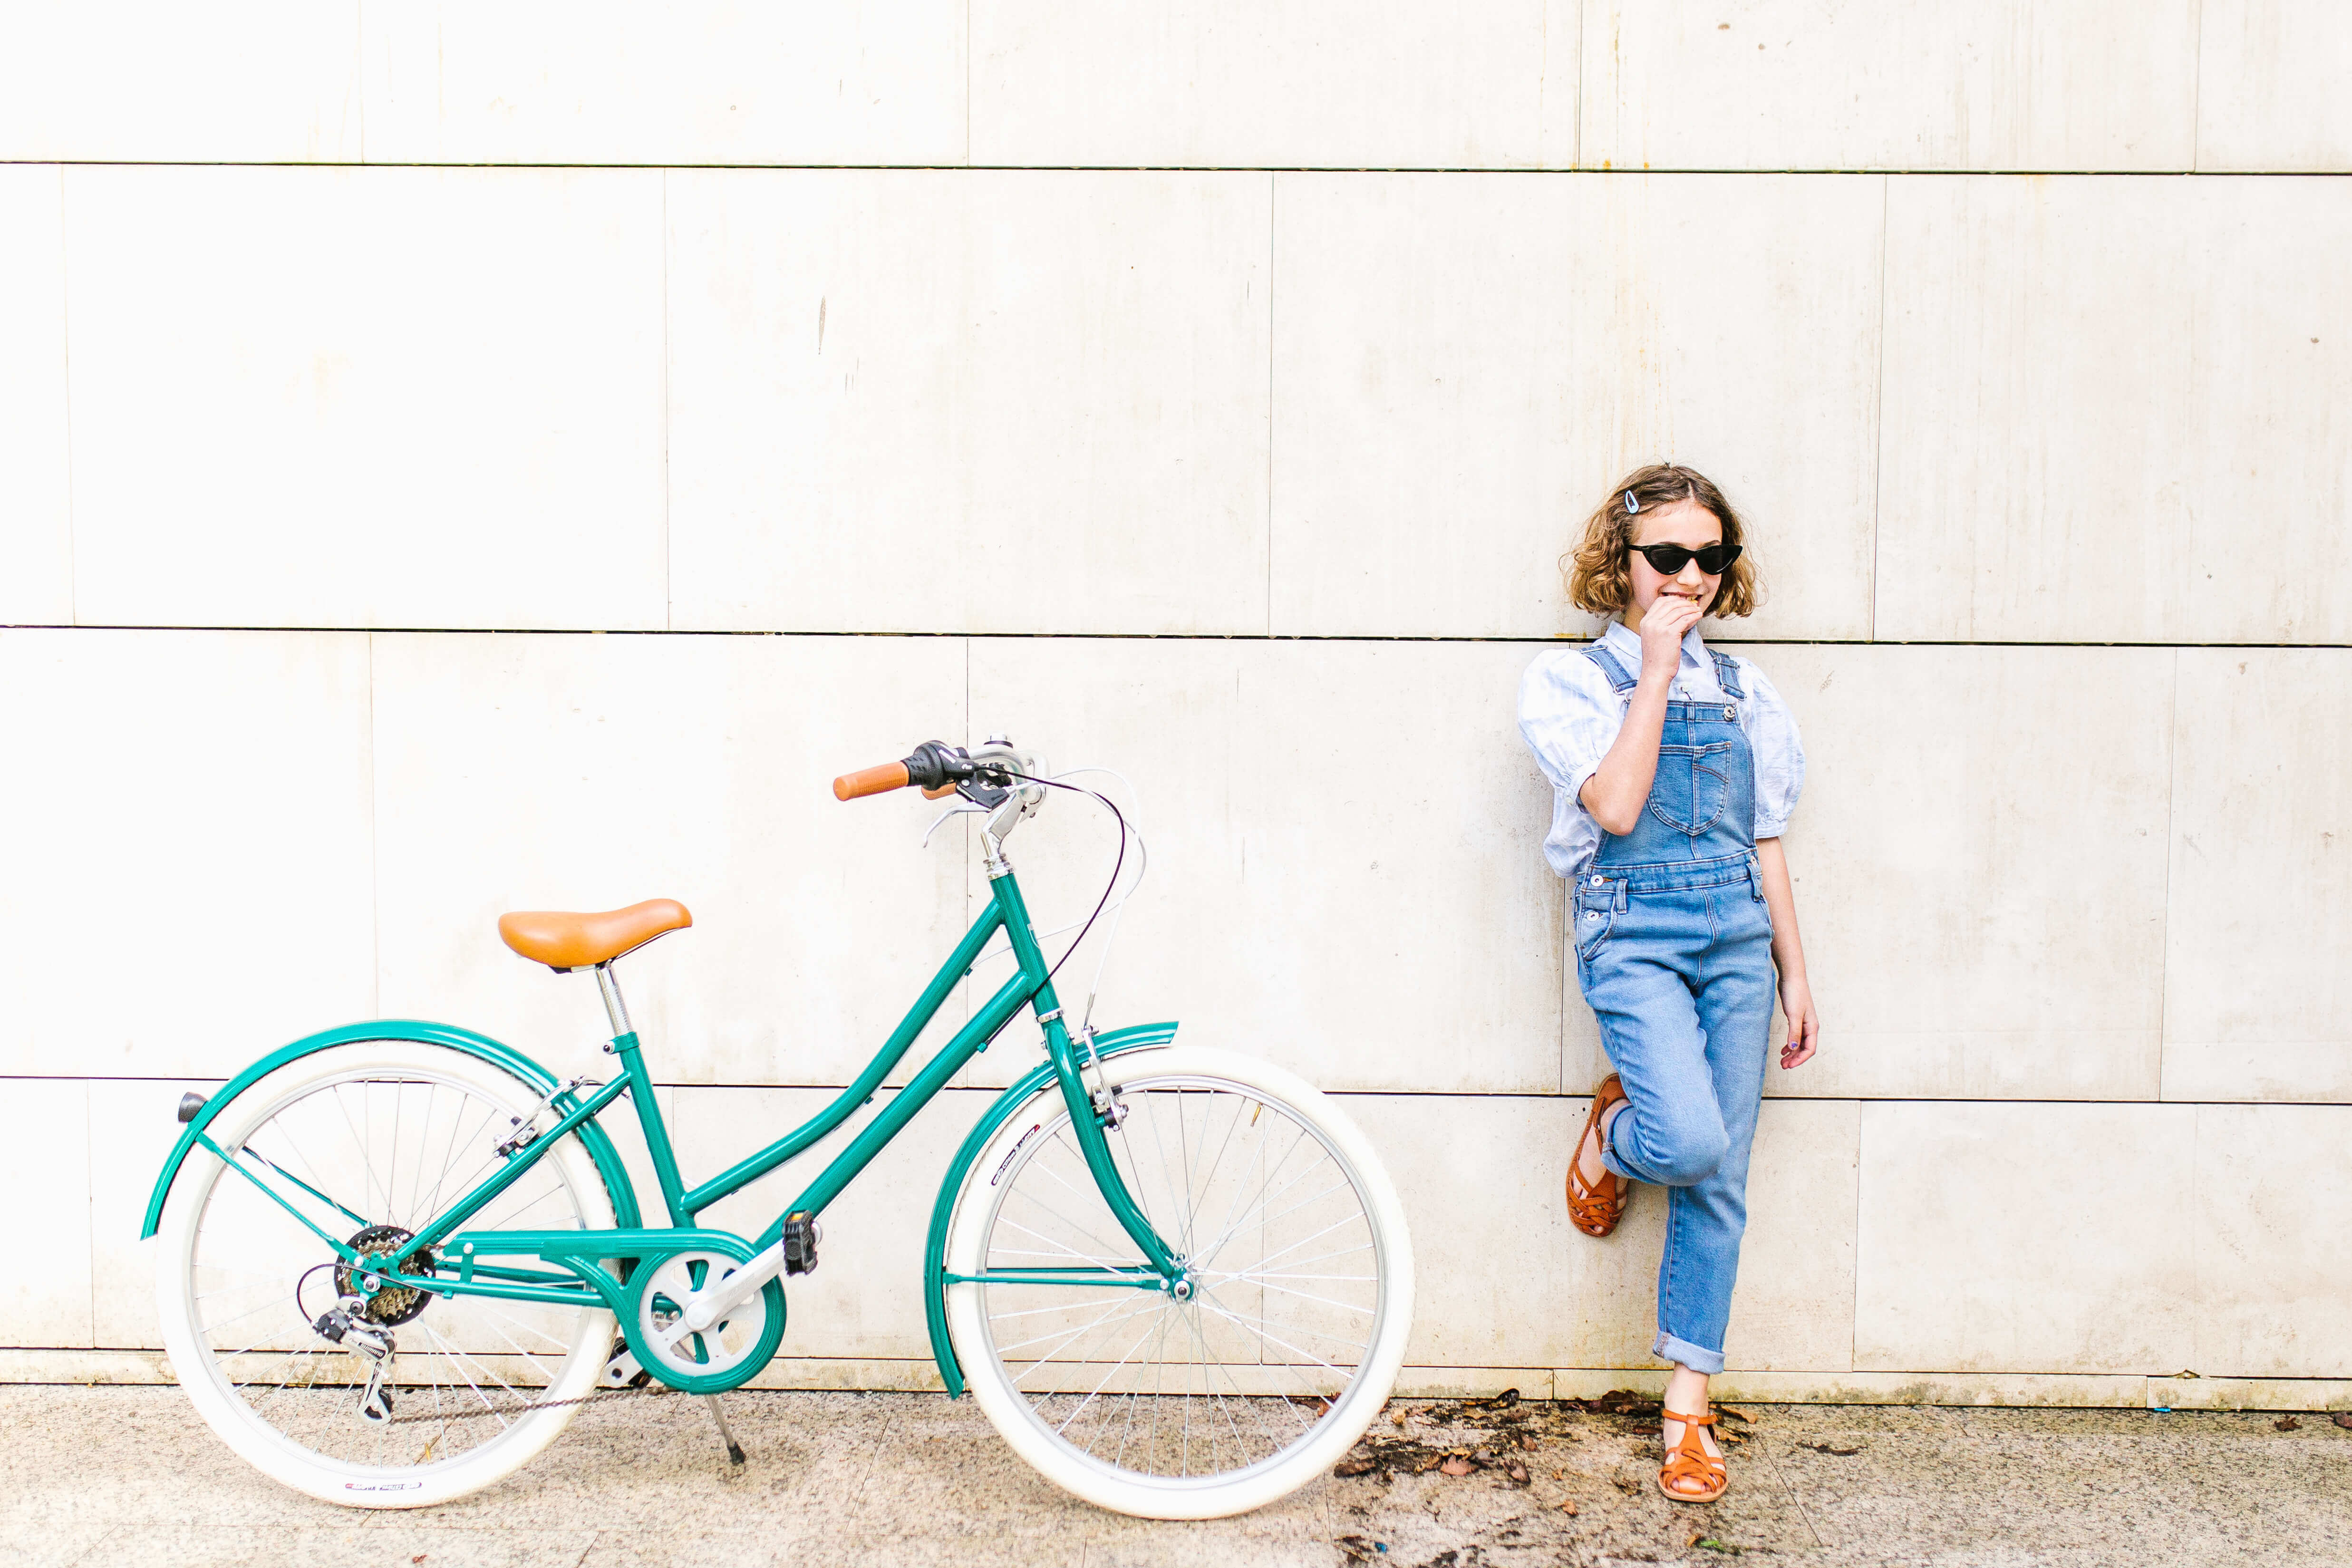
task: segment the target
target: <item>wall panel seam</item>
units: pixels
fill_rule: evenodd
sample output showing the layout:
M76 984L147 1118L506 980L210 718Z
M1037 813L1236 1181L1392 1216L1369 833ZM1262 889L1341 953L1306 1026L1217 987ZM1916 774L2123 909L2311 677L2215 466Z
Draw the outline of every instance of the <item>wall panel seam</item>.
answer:
M1885 383L1885 341L1887 330L1887 257L1890 242L1891 175L1882 174L1882 205L1879 233L1880 266L1878 276L1877 325L1873 413L1873 489L1871 526L1870 600L1866 623L1866 641L1876 642L1876 616L1879 605L1878 569L1881 534L1883 531L1883 477L1885 459L1884 420L1884 394Z
M1580 170L1582 166L1581 142L1582 117L1586 108L1586 51L1583 47L1585 39L1585 6L1588 0L1578 0L1576 42L1578 64L1576 98L1572 135L1570 168Z
M1853 1185L1854 1196L1853 1242L1849 1290L1848 1348L1846 1364L1849 1369L1855 1367L1858 1350L1859 1284L1862 1274L1862 1206L1864 1198L1862 1174L1865 1163L1863 1148L1867 1119L1863 1105L1856 1106L1856 1135L1854 1146Z
M1506 645L1533 648L1580 644L1588 639L1583 632L1546 637L1523 636L1118 631L1007 631L801 628L603 627L574 626L367 626L341 624L239 625L187 622L16 623L0 623L5 629L103 632L175 632L268 636L359 634L467 637L490 636L651 637L940 638L1004 641L1145 641L1161 643L1269 643L1447 646ZM1717 626L1711 638L1721 645L1783 647L1972 648L1990 652L2058 649L2182 652L2194 650L2315 653L2352 651L2352 642L2173 642L1756 637Z
M96 1243L99 1226L95 1175L97 1140L89 1086L84 1082L82 1094L85 1137L85 1223L86 1235L85 1259L90 1264L87 1294L89 1327L88 1336L92 1344L96 1343L98 1271L94 1266L97 1250Z
M2201 172L2201 76L2205 38L2202 28L2202 0L2196 0L2191 21L2191 36L2194 41L2192 55L2192 86L2190 119L2191 150L2189 169L2191 174Z
M426 170L492 172L747 171L779 173L880 173L1327 174L1376 177L1399 174L1447 174L1647 178L1654 175L1851 178L1857 174L1916 179L2196 179L2208 181L2352 178L2352 169L2194 169L1976 165L1927 168L1872 163L1795 167L1695 164L1633 168L1534 167L1514 164L1386 165L1374 169L1357 164L1019 163L977 164L861 163L593 162L470 163L422 160L386 164L344 160L233 160L0 158L0 165L47 165L67 168L356 170Z
M2262 1110L2352 1110L2352 1100L2171 1100L1842 1095L1772 1096L1767 1098L1766 1104L1949 1107L2053 1106L2089 1109L2171 1109L2236 1108ZM1482 1102L1523 1101L1549 1102L1589 1098L1587 1092L1561 1093L1533 1089L1483 1089L1361 1087L1324 1088L1328 1096L1455 1100ZM199 1071L125 1076L0 1073L0 1082L28 1082L203 1084L226 1081L225 1073ZM846 1082L656 1080L657 1089L734 1091L779 1090L837 1093ZM1001 1086L961 1084L950 1087L973 1092L999 1093ZM892 1083L883 1092L894 1092L904 1085Z
M2158 1003L2157 1100L2167 1100L2166 1079L2169 1067L2168 1015L2168 979L2171 902L2170 896L2178 840L2176 804L2181 751L2179 672L2180 649L2174 649L2167 716L2168 765L2166 815L2166 871L2159 907Z
M68 622L79 626L77 523L75 500L71 333L71 271L65 166L61 163L57 167L59 228L59 344L64 375L65 405L64 413L67 514Z
M371 966L370 971L370 1014L382 1016L381 977L381 942L383 924L382 889L379 857L379 812L376 744L375 685L373 658L377 633L364 633L365 711L362 740L365 751L364 766L370 863Z
M673 351L670 315L671 294L670 286L671 237L667 208L669 170L664 168L660 176L660 276L662 337L661 438L662 546L664 582L664 630L674 629L672 541L673 479L670 453L672 430L671 389Z

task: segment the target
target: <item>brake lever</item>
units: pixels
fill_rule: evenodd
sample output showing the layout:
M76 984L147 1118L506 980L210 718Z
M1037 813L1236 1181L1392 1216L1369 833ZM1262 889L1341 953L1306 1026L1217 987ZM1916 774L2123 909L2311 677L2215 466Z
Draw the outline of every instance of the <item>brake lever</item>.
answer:
M921 842L923 847L927 847L937 828L951 817L958 815L986 814L989 809L959 796L955 803L947 807L927 830Z

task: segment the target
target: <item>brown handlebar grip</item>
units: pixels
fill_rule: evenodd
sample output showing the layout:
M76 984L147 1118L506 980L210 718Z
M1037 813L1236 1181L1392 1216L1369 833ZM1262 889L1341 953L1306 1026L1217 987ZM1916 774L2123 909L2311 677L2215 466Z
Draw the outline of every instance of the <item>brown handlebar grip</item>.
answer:
M863 769L839 777L834 781L833 791L837 800L845 802L859 797L885 793L907 786L911 782L904 761Z

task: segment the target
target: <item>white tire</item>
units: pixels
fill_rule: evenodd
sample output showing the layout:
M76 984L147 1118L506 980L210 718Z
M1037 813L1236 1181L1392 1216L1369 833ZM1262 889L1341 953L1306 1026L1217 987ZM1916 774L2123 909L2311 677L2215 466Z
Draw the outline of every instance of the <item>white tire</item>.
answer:
M1385 1402L1402 1363L1412 1317L1413 1264L1402 1210L1372 1148L1332 1100L1286 1070L1234 1053L1180 1046L1119 1054L1102 1065L1127 1116L1107 1137L1124 1181L1157 1230L1191 1261L1192 1299L1120 1286L952 1283L946 1288L948 1325L967 1381L982 1411L1015 1451L1064 1489L1108 1510L1159 1519L1214 1519L1262 1507L1318 1479L1350 1447ZM950 1277L1016 1268L1132 1267L1141 1260L1086 1172L1059 1091L1050 1086L1010 1118L972 1165L950 1224L945 1260Z
M410 1316L387 1329L398 1342L390 1386L400 1422L365 1423L357 1413L368 1363L311 1332L312 1315L336 1303L334 1253L258 1188L198 1144L179 1172L162 1216L157 1275L163 1340L177 1379L212 1429L236 1454L282 1484L330 1502L369 1509L425 1507L470 1494L509 1475L552 1443L577 1412L577 1405L506 1414L523 1405L590 1394L614 1340L608 1310L396 1293ZM337 1238L355 1219L419 1226L480 1180L488 1148L537 1103L538 1092L506 1071L451 1048L388 1039L339 1046L291 1062L255 1082L209 1124L207 1135L288 1194ZM576 1136L568 1136L467 1226L608 1228L615 1222L604 1181Z

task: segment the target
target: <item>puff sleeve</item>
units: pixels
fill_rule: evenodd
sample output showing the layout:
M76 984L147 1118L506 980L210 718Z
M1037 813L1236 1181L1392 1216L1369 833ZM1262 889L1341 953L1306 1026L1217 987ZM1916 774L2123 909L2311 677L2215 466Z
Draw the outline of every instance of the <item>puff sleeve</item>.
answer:
M1790 710L1769 678L1751 661L1741 658L1736 661L1748 699L1739 705L1740 724L1753 755L1756 813L1753 834L1758 840L1780 836L1785 831L1804 786L1806 761L1798 727Z

